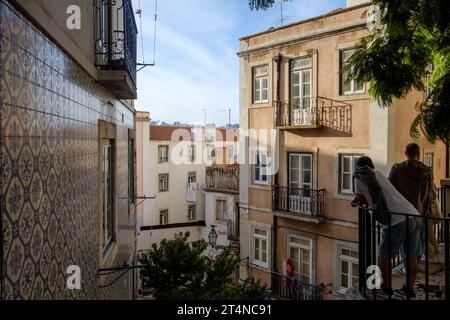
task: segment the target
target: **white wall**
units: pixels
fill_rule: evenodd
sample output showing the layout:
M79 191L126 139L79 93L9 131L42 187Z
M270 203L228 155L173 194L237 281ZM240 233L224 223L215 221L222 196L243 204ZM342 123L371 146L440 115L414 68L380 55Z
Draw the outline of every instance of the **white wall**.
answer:
M204 227L198 226L193 227L188 227L172 228L153 230L147 230L143 231L141 230L138 238L137 251L147 250L151 248L154 243L158 244L164 239L173 239L176 234L189 232L190 236L187 242L195 242L201 240L203 237L204 231Z
M230 245L230 242L227 238L227 222L216 221L216 200L227 200L227 220L229 219L235 221L237 214L237 207L236 202L238 197L237 195L205 191L205 216L206 228L204 229L204 233L203 237L208 243L208 236L211 229L211 225L216 225L216 231L218 234L217 245L224 246Z
M144 177L148 182L152 195L156 196L156 200L150 200L149 205L144 212L144 226L159 225L159 214L160 210L169 209L169 224L193 222L188 220L188 207L192 204L196 204L197 217L195 221L199 221L204 220L204 197L201 191L197 191L197 203L191 203L186 201L186 196L188 176L189 172L196 172L197 183L202 186L205 182L206 165L202 163L198 164L175 164L169 156L169 162L160 164L158 157L158 145L169 145L169 155L173 149L179 142L158 141L150 141L149 146L149 164L150 172ZM169 192L159 192L159 174L169 173Z

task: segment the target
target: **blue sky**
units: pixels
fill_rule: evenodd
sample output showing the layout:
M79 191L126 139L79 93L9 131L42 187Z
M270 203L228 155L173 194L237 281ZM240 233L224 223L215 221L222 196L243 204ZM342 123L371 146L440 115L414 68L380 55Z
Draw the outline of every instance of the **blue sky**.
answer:
M232 108L232 123L239 123L239 62L236 53L239 48L239 37L259 32L279 24L280 9L279 5L266 11L250 11L247 0L159 0L156 55L156 66L138 72L138 98L135 109L151 112L151 119L172 123L178 121L185 123L202 123L204 119L203 107L207 109L207 122L224 125L229 121L227 112L215 113L220 110ZM345 7L345 0L293 0L285 5L285 14L289 19L287 23L293 22L325 13L334 9ZM143 30L145 62L150 63L153 59L153 16L155 0L140 0L143 13ZM134 8L139 8L139 0L133 0ZM139 49L139 60L142 61L142 53Z

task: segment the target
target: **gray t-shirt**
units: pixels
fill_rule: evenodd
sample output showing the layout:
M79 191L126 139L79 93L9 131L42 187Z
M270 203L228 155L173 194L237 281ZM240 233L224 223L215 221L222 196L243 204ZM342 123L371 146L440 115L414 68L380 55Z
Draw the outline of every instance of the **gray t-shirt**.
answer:
M387 177L377 170L374 170L375 176L385 198L387 205L389 211L393 213L399 213L415 215L421 215L410 202L398 192L388 179ZM373 208L373 201L369 193L368 186L356 178L355 181L355 193L363 195L368 202L369 208ZM392 214L391 223L392 226L402 222L405 220L405 216L394 214Z

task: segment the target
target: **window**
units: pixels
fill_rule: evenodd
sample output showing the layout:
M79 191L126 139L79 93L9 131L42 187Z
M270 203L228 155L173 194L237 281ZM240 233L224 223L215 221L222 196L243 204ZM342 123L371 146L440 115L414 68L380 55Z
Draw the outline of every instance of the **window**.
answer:
M168 215L169 213L167 209L163 210L160 210L160 225L167 225L168 223Z
M263 103L268 102L268 66L259 66L261 67L257 67L253 68L253 102L256 103Z
M159 177L159 192L167 192L169 189L169 174L160 174Z
M363 83L359 83L354 80L349 80L349 72L343 72L344 68L348 65L348 61L354 53L356 51L354 49L350 50L341 51L341 94L344 95L353 94L364 93L364 85Z
M259 152L258 151L255 155L255 161L253 173L253 183L256 184L268 185L267 168L267 153Z
M107 252L113 240L114 228L114 169L115 165L114 160L114 140L110 139L102 139L102 148L101 171L102 201L102 241L103 255Z
M195 146L196 145L192 144L188 146L188 151L189 161L191 162L195 162L195 157L196 159L195 155L196 151Z
M354 250L345 247L341 247L339 251L340 256L339 257L339 286L341 290L346 290L352 288L357 285L358 281L358 258L359 260L358 252Z
M216 206L215 210L216 214L216 221L221 222L225 222L227 219L227 205L226 200L218 199L216 201Z
M297 279L305 283L312 284L312 240L304 237L296 236L288 236L288 253L293 263L294 267L294 274Z
M189 172L188 175L188 183L195 183L196 181L196 172Z
M128 184L129 196L129 200L130 204L134 204L136 200L135 185L135 145L134 132L129 132L129 136L128 159L128 171L129 179Z
M190 205L188 208L188 220L190 220L191 221L196 219L196 206L194 205Z
M311 124L311 115L305 114L305 110L310 113L312 105L311 103L312 83L312 58L305 58L297 60L291 62L291 84L292 118L293 124L300 125L305 124Z
M292 188L301 188L305 190L309 190L312 189L313 163L312 158L312 154L301 154L293 153L289 155L289 186Z
M424 164L429 167L432 168L434 167L434 153L425 153L424 158Z
M353 194L353 174L356 169L356 163L361 156L362 155L340 155L340 168L339 172L340 178L340 184L339 188L340 193L349 194Z
M169 147L167 146L160 146L159 145L158 150L159 163L167 163L168 161L168 155Z
M268 231L264 229L254 228L252 240L253 244L253 252L252 257L253 263L262 267L268 268Z
M207 158L207 160L211 162L215 162L216 158L216 153L215 146L210 144L206 146Z

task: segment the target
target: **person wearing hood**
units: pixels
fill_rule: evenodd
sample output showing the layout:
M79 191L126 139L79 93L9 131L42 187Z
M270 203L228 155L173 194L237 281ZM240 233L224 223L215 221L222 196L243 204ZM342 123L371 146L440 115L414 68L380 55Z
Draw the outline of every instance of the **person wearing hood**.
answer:
M415 142L407 145L405 152L407 160L392 167L389 177L390 181L394 186L417 210L422 216L426 216L434 218L441 218L442 214L437 199L437 194L432 169L420 161L420 148ZM431 261L438 262L439 252L439 247L433 229L434 222L430 219L427 226L428 230L428 246ZM422 244L424 249L425 243L425 224L423 224L422 237Z

